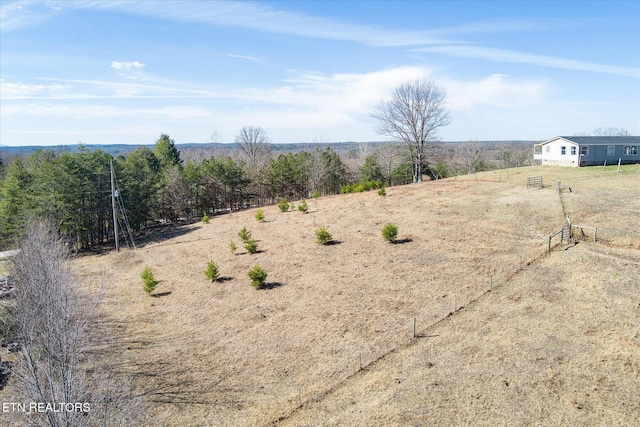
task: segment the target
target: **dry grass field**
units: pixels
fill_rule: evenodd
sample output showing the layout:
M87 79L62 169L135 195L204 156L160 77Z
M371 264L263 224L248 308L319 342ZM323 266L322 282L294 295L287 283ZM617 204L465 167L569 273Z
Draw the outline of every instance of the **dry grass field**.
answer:
M373 192L308 199L309 213L279 212L276 206L265 207L266 222L258 223L250 210L212 218L209 224L194 223L161 229L139 242L137 250L78 257L75 270L95 285L98 275L104 282L103 323L115 341L108 351L119 358L118 370L130 376L136 392L149 398L146 425L468 425L637 425L640 410L640 166L622 169L532 167L490 172L387 189L386 198ZM547 254L547 237L564 225L563 208L557 186L560 177L564 207L574 224L599 227L595 244L589 230L574 247L557 246ZM252 289L246 271L258 263L268 272L266 289ZM160 281L153 298L144 293L139 275L146 265ZM246 254L236 233L245 225L259 243L257 254ZM384 243L380 229L390 221L400 228L397 244ZM223 279L213 284L202 274L209 259L219 264ZM325 225L335 241L330 246L317 245L313 231ZM543 175L546 188L526 189L526 175ZM239 248L234 256L228 246L233 239Z

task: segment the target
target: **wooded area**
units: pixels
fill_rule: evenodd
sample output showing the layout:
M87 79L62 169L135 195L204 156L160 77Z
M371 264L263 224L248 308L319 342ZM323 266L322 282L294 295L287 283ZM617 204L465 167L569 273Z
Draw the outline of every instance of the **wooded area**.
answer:
M0 159L0 249L12 247L23 231L25 222L31 217L46 217L59 227L60 234L77 249L91 247L113 240L113 217L111 211L110 162L113 162L117 189L132 229L138 231L155 224L221 213L253 206L273 204L284 198L288 201L339 193L349 184L376 181L382 186L402 185L413 181L411 156L402 145L390 143L372 144L351 144L355 148L338 153L329 147L274 154L273 145L259 141L250 157L239 141L230 151L211 150L205 153L194 148L180 152L171 138L163 133L152 149L140 147L123 155L113 156L99 149L90 149L82 145L72 152L57 152L51 149L39 149L26 156ZM491 147L476 143L465 143L438 147L425 158L423 172L435 179L449 176L502 167L513 167L525 164L530 155L524 147L509 146Z

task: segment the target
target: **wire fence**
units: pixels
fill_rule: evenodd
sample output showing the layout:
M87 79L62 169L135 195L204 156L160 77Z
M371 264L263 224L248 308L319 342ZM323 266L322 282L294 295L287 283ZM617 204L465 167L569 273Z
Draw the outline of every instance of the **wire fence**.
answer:
M458 313L466 307L470 307L488 297L494 289L505 286L530 264L547 255L546 247L528 254L517 255L509 262L500 264L493 269L494 273L487 276L480 276L467 281L464 288L457 289L435 303L430 303L422 308L420 312L388 330L382 336L373 339L365 345L351 349L344 354L325 356L331 363L324 363L314 372L307 373L295 383L283 384L279 382L273 389L279 402L277 420L285 419L294 412L308 403L320 400L361 372L371 367L389 355L409 346L422 339L440 336L430 331L435 327ZM468 287L476 292L464 292ZM269 423L275 420L264 420Z

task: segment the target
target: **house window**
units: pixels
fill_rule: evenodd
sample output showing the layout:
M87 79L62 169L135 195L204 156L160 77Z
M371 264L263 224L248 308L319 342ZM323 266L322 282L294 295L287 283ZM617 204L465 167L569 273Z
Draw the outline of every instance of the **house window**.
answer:
M638 146L624 146L624 155L637 155L638 153Z
M571 155L574 156L575 156L577 151L575 146L572 146L571 149Z
M561 146L561 155L566 155L566 146Z
M589 147L587 146L581 146L581 156L588 156L589 154Z
M608 145L607 148L607 156L615 156L615 146L611 145Z
M544 147L546 148L545 149L546 153L550 153L550 146L548 145Z

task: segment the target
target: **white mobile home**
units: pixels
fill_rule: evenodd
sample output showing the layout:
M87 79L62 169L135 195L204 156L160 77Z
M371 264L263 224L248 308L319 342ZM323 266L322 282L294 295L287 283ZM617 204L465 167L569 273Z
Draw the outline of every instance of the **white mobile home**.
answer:
M602 137L580 136L575 137L561 136L534 145L534 160L537 164L567 166L587 166L609 164L617 164L620 160L620 164L640 163L640 137L634 136L612 136Z

